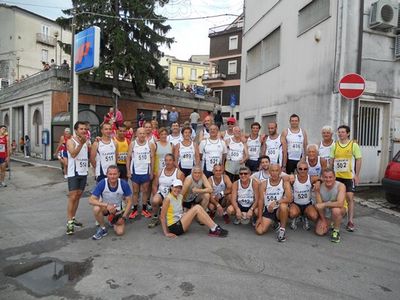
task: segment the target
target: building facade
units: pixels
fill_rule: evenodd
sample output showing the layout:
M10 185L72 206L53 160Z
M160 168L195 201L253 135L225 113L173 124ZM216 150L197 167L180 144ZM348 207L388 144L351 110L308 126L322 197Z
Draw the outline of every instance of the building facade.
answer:
M240 109L240 89L241 67L242 34L243 22L243 15L236 19L232 24L215 27L209 29L210 47L210 62L212 66L211 73L203 75L203 82L207 87L211 89L214 96L220 99L220 104L224 116L229 116L233 113L238 119L238 113Z
M280 131L288 126L289 117L293 112L300 116L301 126L309 132L309 142L314 143L320 141L321 126L330 125L335 128L342 124L348 124L352 130L352 136L358 140L363 154L363 164L361 172L361 182L367 184L379 184L388 161L394 151L399 149L400 125L400 63L395 56L399 48L397 35L398 29L398 1L382 0L378 1L310 0L295 1L287 0L249 1L245 0L245 19L243 32L242 63L241 98L247 104L240 107L241 124L248 129L252 121L259 121L265 129L268 122L276 121ZM359 73L366 79L366 90L358 100L348 101L341 96L338 89L339 80L347 73Z
M27 135L31 138L32 156L50 160L65 127L70 127L71 123L70 114L71 109L70 98L70 71L62 69L49 69L12 85L0 91L0 124L4 124L8 127L10 139L18 141L20 137ZM175 106L180 116L179 122L187 121L195 108L203 118L215 105L215 99L207 97L201 100L195 99L193 94L170 89L160 90L150 88L150 92L143 93L142 99L136 96L129 82L120 81L119 88L121 95L118 101L118 106L126 121L131 121L134 128L137 128L137 116L143 111L146 120L150 120L159 116L161 108L165 105L169 111ZM92 137L99 136L99 126L103 121L104 116L114 104L112 93L112 79L101 81L88 79L80 80L79 95L79 114L78 119L82 121L89 121L91 125ZM42 139L46 131L49 135L50 139L48 146L43 144Z
M203 86L201 79L203 75L208 73L209 69L208 56L204 55L193 55L190 60L186 61L175 58L177 57L165 55L160 61L160 65L162 65L166 71L168 75L169 80L176 89L183 90L193 90L197 86Z
M65 58L69 63L70 56L63 52L57 42L60 41L67 43L71 43L71 32L62 28L54 21L21 8L4 4L0 4L0 75L3 87L14 82L30 76L42 70L43 68L42 61L50 63L53 58L56 65L61 65Z

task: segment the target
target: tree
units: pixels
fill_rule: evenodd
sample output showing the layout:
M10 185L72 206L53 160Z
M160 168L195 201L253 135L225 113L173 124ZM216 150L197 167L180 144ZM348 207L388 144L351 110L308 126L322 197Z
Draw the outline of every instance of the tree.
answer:
M141 97L143 91L147 90L147 81L153 79L157 88L165 88L168 84L168 79L163 67L159 65L158 60L164 54L158 49L162 45L170 46L174 42L173 38L166 37L167 32L172 28L164 24L167 19L156 13L155 9L157 5L163 6L168 0L72 0L73 8L62 11L69 17L56 19L58 23L65 27L72 24L72 16L75 11L76 33L93 25L100 27L102 35L100 62L100 66L95 72L98 77L103 78L108 74L113 74L113 86L118 88L118 80L120 76L131 81L136 94ZM63 45L66 50L68 45Z

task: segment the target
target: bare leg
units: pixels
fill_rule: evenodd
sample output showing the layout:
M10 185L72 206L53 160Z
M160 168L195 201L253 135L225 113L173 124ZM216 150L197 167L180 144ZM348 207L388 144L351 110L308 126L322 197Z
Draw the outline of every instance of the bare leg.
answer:
M346 197L348 204L348 221L354 222L353 221L354 213L354 193L352 192L348 192L346 193Z
M260 224L255 228L256 232L258 235L262 235L266 233L268 230L272 222L272 220L268 218L262 217L262 220Z
M138 200L139 196L140 186L136 183L133 182L132 184L132 188L133 192L132 199L133 205L136 206L138 205Z
M105 227L104 217L103 213L103 209L101 207L95 206L94 205L93 210L94 216L96 220L99 224L101 227Z
M339 230L340 228L340 227L344 213L345 209L343 208L332 208L332 220L334 224L334 229Z
M75 215L77 206L76 202L79 202L80 190L73 190L75 191L70 191L68 197L67 212L67 216L68 220L72 220L72 219Z
M279 214L280 227L282 228L286 228L286 226L288 218L289 212L288 205L285 203L281 203L277 212L278 216Z
M147 205L149 196L149 188L150 182L146 182L141 185L142 197L142 201L143 207L145 207L146 209Z
M300 208L294 203L292 203L289 208L289 215L291 219L298 217L300 214Z
M210 218L203 208L199 205L195 205L195 206L188 210L182 217L180 221L181 221L183 229L186 232L189 228L195 217L197 217L200 222L204 224L211 229L217 224Z
M314 222L316 222L318 218L318 213L314 206L313 205L309 205L305 210L305 212L304 212L307 217Z

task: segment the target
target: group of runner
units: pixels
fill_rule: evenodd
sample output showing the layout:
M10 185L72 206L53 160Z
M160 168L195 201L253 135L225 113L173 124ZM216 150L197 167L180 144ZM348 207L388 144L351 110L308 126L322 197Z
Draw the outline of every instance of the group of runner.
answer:
M271 225L275 224L278 242L286 241L286 224L295 230L301 219L304 229L310 230L310 221L314 222L316 235L325 235L331 228L331 241L340 242L339 230L344 215L348 213L347 231L354 231L354 186L358 184L361 165L361 155L359 147L355 141L349 139L351 129L345 125L340 126L337 131L338 141L333 140L333 129L328 126L322 127L320 144L308 144L307 132L300 125L300 117L294 114L289 118L290 126L279 135L276 123L268 123L268 135L260 134L261 125L256 122L251 125L251 132L245 135L237 125L234 117L228 118L226 131L221 132L208 115L203 121L203 128L197 134L187 122L182 127L177 123L171 124L171 132L164 128L159 129L150 122L145 122L143 127L137 129L135 139L123 124L114 133L110 124L104 123L101 127L101 134L91 146L88 141L86 124L78 121L74 127L75 135L66 142L68 161L67 171L69 191L67 234L73 234L75 226L82 226L75 218L80 197L85 187L89 164L95 168L97 184L90 199L96 219L99 225L92 239L100 239L108 233L105 217L118 235L124 233L126 219L136 219L139 214L150 219L147 227L152 228L161 223L163 232L169 238L185 233L194 219L208 227L210 236L225 237L229 233L213 221L218 214L225 223L244 224L252 223L257 234L265 234ZM132 183L132 190L129 185L129 179Z

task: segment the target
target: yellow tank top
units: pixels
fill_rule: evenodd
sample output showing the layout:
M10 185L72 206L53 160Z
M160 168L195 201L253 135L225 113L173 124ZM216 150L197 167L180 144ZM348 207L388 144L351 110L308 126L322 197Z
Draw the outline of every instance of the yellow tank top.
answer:
M355 143L351 139L346 145L342 146L339 142L338 140L335 144L334 159L334 167L335 173L337 178L350 179L354 178L353 177L353 143Z
M126 164L126 161L128 152L129 144L126 138L124 141L119 141L116 137L115 140L117 144L117 149L118 155L117 160L117 164Z
M172 195L172 193L169 193L167 197L170 199L170 203L167 210L167 217L166 215L167 222L167 226L170 226L174 224L180 220L183 214L183 212L182 201L183 197L180 193L177 198Z

